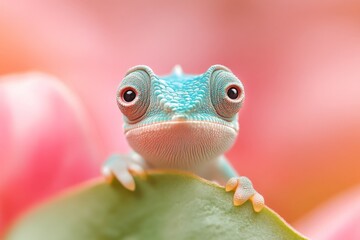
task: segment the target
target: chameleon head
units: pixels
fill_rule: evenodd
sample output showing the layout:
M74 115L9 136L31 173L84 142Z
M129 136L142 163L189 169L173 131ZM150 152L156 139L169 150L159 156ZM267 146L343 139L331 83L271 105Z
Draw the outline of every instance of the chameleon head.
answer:
M184 75L178 67L171 75L159 77L147 66L137 66L129 70L117 90L117 103L124 116L124 127L126 136L130 146L148 162L151 166L160 168L195 169L215 159L229 149L235 140L239 127L237 116L245 97L243 84L229 69L220 65L214 65L201 75Z

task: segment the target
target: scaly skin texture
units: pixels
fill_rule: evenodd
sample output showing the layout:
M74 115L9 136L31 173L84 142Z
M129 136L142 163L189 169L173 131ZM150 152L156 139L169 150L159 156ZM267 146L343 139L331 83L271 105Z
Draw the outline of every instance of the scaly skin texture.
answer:
M127 155L113 155L105 163L102 170L104 176L110 180L115 176L126 189L135 190L133 174L143 174L146 169L175 169L189 171L207 179L216 181L221 184L226 183L226 191L235 191L233 201L236 206L243 204L246 200L251 200L255 211L260 211L264 205L264 198L254 190L251 182L248 178L239 176L223 155L233 144L239 130L238 113L243 103L245 96L243 84L228 68L220 65L213 65L202 75L192 75L184 74L178 65L170 75L159 77L147 66L136 66L128 71L117 90L117 103L124 116L124 128L127 139L134 152Z

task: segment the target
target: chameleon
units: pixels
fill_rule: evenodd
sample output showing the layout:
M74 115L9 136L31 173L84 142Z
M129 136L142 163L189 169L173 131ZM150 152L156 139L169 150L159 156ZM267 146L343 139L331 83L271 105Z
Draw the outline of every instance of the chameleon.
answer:
M116 102L123 115L125 136L133 152L121 155L113 155L102 165L102 173L105 178L110 181L115 178L128 190L135 191L134 174L144 174L147 169L173 169L187 171L204 178L225 186L225 192L234 191L233 204L237 207L250 199L255 212L260 212L265 205L263 196L256 191L248 178L239 175L226 158L224 154L234 143L239 131L238 113L243 104L245 97L244 87L242 83L227 67L220 65L213 65L205 73L198 75L184 74L181 68L178 64L168 76L157 76L149 66L140 65L132 68L127 72L116 91Z

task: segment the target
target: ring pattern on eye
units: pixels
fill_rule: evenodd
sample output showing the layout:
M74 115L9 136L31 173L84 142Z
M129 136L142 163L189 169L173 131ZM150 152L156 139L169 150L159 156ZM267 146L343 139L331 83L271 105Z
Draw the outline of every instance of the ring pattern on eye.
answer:
M143 70L137 70L132 72L125 77L118 88L117 95L117 100L118 106L121 111L129 121L135 122L142 118L146 112L148 108L150 101L150 97L148 91L150 88L150 76Z
M244 90L243 86L241 82L235 75L230 72L223 70L216 70L212 75L210 80L211 94L211 100L214 107L218 115L222 116L223 118L228 119L234 117L241 107L244 99Z

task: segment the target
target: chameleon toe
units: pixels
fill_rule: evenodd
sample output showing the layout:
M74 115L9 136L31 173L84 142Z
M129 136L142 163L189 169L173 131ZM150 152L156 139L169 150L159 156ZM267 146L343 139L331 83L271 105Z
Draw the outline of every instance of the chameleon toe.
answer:
M114 171L114 173L116 177L123 186L127 189L131 191L134 191L135 189L135 182L133 176L127 171Z
M239 206L241 205L248 200L255 194L255 190L251 188L252 189L247 189L240 186L239 185L235 192L233 200L233 202L235 206Z
M251 197L252 205L253 203L253 208L255 212L259 212L264 208L265 204L265 202L263 196L258 193L255 193L255 195Z
M234 177L230 179L229 179L226 184L225 189L228 192L235 189L238 185L238 178Z

